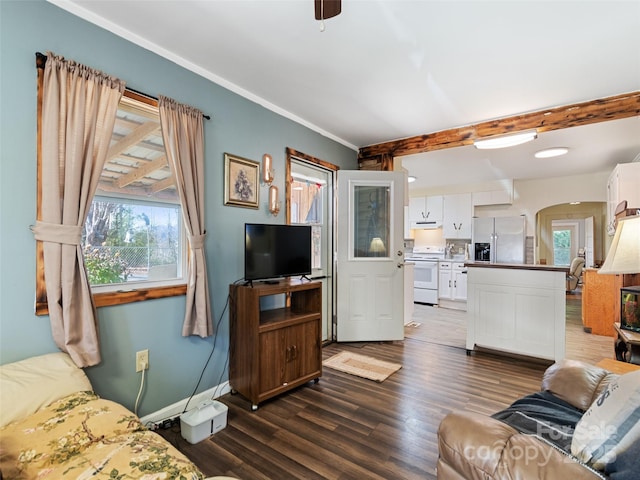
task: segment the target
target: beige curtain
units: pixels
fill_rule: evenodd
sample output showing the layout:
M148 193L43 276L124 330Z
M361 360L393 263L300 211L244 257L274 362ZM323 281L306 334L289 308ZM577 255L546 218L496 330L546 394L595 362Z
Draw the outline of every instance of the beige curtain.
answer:
M165 150L176 184L182 208L183 217L190 244L190 254L187 277L186 309L182 332L182 336L197 335L205 337L213 334L204 244L205 237L204 216L204 137L202 112L192 107L180 104L169 98L160 96L159 101L159 112Z
M41 204L41 217L32 228L35 238L43 242L44 270L50 320L54 340L60 349L68 353L79 367L97 365L101 361L96 311L85 267L80 243L82 228L97 186L109 146L119 102L125 87L124 82L48 52L44 71L43 88L41 138Z

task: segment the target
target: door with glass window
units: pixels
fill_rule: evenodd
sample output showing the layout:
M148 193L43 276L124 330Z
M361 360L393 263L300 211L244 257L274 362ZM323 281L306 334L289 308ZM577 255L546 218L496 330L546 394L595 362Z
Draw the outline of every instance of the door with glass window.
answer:
M357 171L338 171L337 227L337 341L383 341L400 340L404 338L404 249L403 242L404 172Z
M334 315L333 254L334 245L333 238L333 171L297 158L290 158L289 223L311 225L312 229L312 273L310 278L322 282L323 319L322 324L322 341L334 340L332 325Z

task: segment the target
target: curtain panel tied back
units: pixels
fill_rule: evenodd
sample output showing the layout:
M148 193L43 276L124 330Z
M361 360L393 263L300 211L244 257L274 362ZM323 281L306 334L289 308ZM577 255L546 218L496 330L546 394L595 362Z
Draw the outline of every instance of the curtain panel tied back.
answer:
M190 106L178 103L168 97L160 96L158 102L160 120L165 151L172 172L182 208L182 214L190 247L190 257L188 262L186 304L185 315L182 332L182 336L198 335L203 338L213 334L212 320L204 244L206 235L204 217L204 143L203 112Z
M110 143L119 102L125 89L125 82L101 72L48 52L44 68L42 94L41 155L41 216L32 228L35 238L43 242L44 271L49 313L53 338L58 347L69 354L79 367L88 367L101 362L96 311L80 244L80 235L99 181Z

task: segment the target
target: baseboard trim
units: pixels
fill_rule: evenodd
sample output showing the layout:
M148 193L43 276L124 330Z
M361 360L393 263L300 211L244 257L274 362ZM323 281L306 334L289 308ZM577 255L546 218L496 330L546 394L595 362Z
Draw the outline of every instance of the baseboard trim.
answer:
M231 389L228 381L222 384L199 393L193 396L190 401L186 398L145 416L140 419L142 424L146 426L160 423L165 420L174 418L182 414L188 401L190 409L195 407L205 400L214 400L230 391Z

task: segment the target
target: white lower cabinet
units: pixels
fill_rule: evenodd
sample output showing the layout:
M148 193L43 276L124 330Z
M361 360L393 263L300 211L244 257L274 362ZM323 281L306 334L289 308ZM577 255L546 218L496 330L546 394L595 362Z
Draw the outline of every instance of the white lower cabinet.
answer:
M467 339L466 346L468 354L477 347L555 361L559 361L565 357L566 274L562 271L545 270L543 266L526 269L472 266L468 267L469 297L467 304Z
M467 271L463 264L457 264L461 266L457 267L454 265L453 273L454 283L454 288L452 294L453 300L467 301Z
M439 298L443 300L463 301L467 301L467 270L463 262L445 262L441 261L439 264Z

